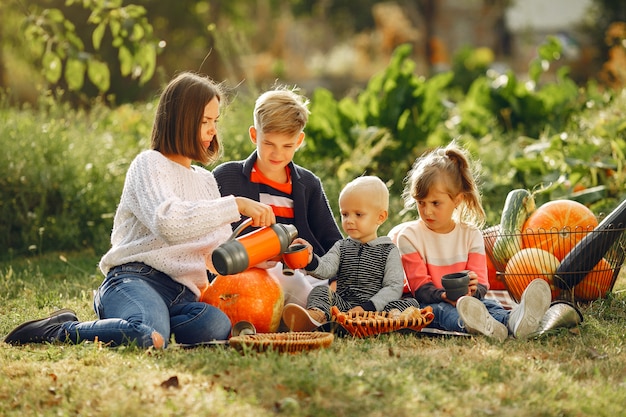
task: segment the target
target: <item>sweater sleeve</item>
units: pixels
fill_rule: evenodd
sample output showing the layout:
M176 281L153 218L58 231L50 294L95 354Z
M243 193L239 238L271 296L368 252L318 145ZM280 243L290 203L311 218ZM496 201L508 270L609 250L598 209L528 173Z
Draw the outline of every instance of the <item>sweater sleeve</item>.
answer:
M240 216L233 196L222 197L213 190L217 190L215 180L211 173L203 168L188 169L173 163L154 150L139 155L133 162L128 172L122 198L140 222L144 225L155 235L172 244L184 242L207 235L219 227L238 220Z
M443 301L442 296L444 290L436 287L433 283L427 283L416 289L414 293L414 298L419 302L425 304L429 304L438 303Z
M337 241L326 254L321 257L314 255L315 261L308 265L306 271L311 275L317 278L324 279L328 279L336 276L340 263L340 251L341 241ZM313 270L309 270L308 268L314 268Z
M478 285L477 290L474 296L480 299L484 298L489 288L488 274L486 260L486 256L484 244L484 239L481 231L477 230L473 233L472 244L468 256L467 267L466 269L474 271L478 276Z
M417 249L411 241L410 236L412 229L406 228L408 233L401 232L397 237L398 245L401 256L402 263L409 285L412 294L418 302L425 304L441 302L444 290L435 286L429 273L427 265Z

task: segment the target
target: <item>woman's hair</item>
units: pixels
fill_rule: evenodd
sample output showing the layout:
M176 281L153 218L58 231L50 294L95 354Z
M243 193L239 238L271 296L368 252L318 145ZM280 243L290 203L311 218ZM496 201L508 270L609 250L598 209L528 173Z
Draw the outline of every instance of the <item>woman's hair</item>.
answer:
M267 91L259 96L256 101L253 115L255 128L262 133L280 133L294 135L298 134L302 132L308 120L309 112L308 108L309 100L305 97L298 94L296 89L289 89L284 86L277 86L274 89Z
M467 152L453 141L445 147L441 147L426 153L416 160L405 180L405 187L402 195L406 209L414 206L416 201L426 198L432 187L437 183L443 185L452 199L461 194L462 198L457 215L457 220L480 227L484 226L485 218L485 213L481 203L481 198L476 179L476 174L470 165L470 159Z
M372 206L380 210L388 211L389 203L389 192L387 186L379 177L373 176L360 176L355 179L344 186L340 193L339 198L352 192L356 192L359 194L365 194Z
M221 151L221 145L217 134L213 139L209 147L205 149L200 140L200 130L205 108L210 101L215 98L222 103L222 93L220 86L207 77L189 72L183 72L170 81L161 94L156 113L151 136L151 148L165 154L173 154L182 155L200 163L207 164L218 159Z

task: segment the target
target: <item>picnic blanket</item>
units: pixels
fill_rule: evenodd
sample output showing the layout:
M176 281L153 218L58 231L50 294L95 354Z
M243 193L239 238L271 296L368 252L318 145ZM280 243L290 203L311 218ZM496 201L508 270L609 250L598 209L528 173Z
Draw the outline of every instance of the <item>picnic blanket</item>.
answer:
M516 301L512 297L507 290L490 290L486 293L485 298L489 299L493 299L499 301L506 309L510 310L514 308L514 307L518 305Z

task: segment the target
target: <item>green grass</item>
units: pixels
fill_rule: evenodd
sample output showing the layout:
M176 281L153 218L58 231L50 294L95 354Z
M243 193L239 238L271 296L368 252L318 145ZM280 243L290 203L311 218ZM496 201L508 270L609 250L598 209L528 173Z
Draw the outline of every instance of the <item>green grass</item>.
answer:
M501 345L482 337L464 338L433 338L393 334L370 339L336 339L328 349L297 354L239 352L223 346L188 349L173 347L164 351L143 350L134 347L108 348L95 344L10 346L0 342L0 369L3 379L0 389L0 416L54 415L115 416L185 416L200 415L223 416L422 416L616 416L622 413L626 397L626 275L623 271L610 297L580 307L586 317L579 328L528 341L510 339ZM51 253L43 256L14 259L0 264L0 337L4 337L12 328L23 321L44 316L59 307L73 308L82 320L93 320L92 293L102 279L96 267L99 256L90 251L63 255Z

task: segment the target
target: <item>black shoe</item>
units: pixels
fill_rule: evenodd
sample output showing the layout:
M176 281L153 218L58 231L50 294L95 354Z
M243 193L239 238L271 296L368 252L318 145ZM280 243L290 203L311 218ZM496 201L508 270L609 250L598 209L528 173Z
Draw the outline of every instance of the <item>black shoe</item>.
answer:
M53 342L59 340L58 334L62 323L70 321L79 321L74 311L67 309L62 309L52 313L49 317L26 322L17 327L6 336L4 342L9 344L18 345L30 343L38 343Z

